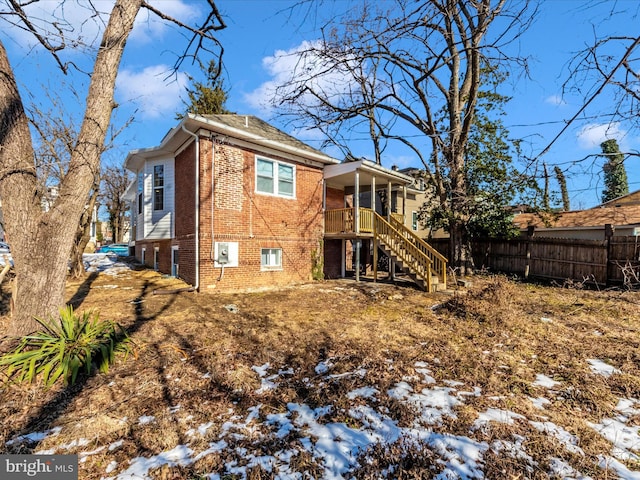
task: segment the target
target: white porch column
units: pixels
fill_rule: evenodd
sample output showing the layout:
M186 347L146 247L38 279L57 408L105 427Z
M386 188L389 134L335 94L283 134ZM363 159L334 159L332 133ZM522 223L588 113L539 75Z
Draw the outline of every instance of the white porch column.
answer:
M387 221L391 222L390 221L391 216L392 200L392 184L390 180L388 181L387 190L387 201L388 205L387 212Z
M371 203L371 208L375 213L376 209L376 179L375 174L372 178L371 183L371 200L370 205Z
M360 205L359 200L360 189L359 182L359 172L357 169L355 172L355 179L354 202L354 221L355 223L354 230L357 235L359 232L359 209Z
M403 204L402 211L403 219L403 223L406 227L406 209L407 193L407 189L406 185L403 185Z

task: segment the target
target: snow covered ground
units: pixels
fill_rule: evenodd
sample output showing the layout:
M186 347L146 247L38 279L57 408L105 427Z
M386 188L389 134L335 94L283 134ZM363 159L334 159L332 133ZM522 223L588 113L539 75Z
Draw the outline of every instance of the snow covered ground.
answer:
M141 456L118 462L115 458L106 464L102 478L115 480L152 478L151 471L163 466L188 466L209 455L224 453L228 459L223 471L207 472L209 479L246 478L251 469L259 466L278 480L309 478L299 468L299 457L304 452L313 457L322 470L322 479L352 479L352 472L369 461L367 455L377 445L389 445L400 442L408 448L428 449L437 459L439 479L484 479L488 452L499 452L527 462L531 471L545 471L550 478L583 479L591 478L571 467L562 457L553 458L548 465L537 465L527 450L527 440L514 435L512 441L501 440L488 443L477 439L478 433L501 424L511 425L522 421L553 439L570 455L584 455L578 438L561 425L551 422L545 415L545 408L564 386L541 370L530 387L538 393L529 399L536 414L530 418L504 408L500 398L488 398L487 403L497 405L480 412L467 435L438 434L434 428L447 420L455 419L457 409L473 398L485 395L480 387L464 384L453 378L437 382L432 374L438 362L415 361L415 375L396 378L392 388L381 391L378 385L367 383L368 370L364 366L346 371L340 368L339 360L331 358L315 366L316 377L305 379L309 391L337 381L355 386L346 394L352 406L341 412L344 422L326 421L337 407L331 404L313 406L303 403L287 403L286 410L276 413L265 409L259 397L274 394L295 372L290 366L265 364L251 367L261 384L255 392L256 404L248 408L229 410L223 418L217 417L202 423L190 422L190 412L178 405L172 406L169 413L176 418L176 425L186 425L180 437L187 440L154 456ZM618 398L615 417L588 424L591 429L612 443L613 448L599 456L599 466L619 479L640 479L640 471L631 471L621 461L640 462L640 427L630 424L629 419L640 414L640 398ZM82 448L91 444L90 439L78 438L73 441L37 452L45 454L79 452L80 463L94 455L115 452L123 445L124 438L98 448ZM106 255L85 256L88 270L114 275L130 267ZM390 398L416 412L411 422L400 425L383 405ZM34 432L11 439L7 444L13 446L49 438L48 446L63 429L58 427L48 431ZM618 372L600 358L586 359L594 375L609 376ZM146 415L138 417L137 424L142 428L155 422L155 417ZM380 478L395 478L392 465L379 473ZM260 445L282 445L267 454ZM391 376L394 371L394 361L389 357L386 364ZM195 441L207 435L207 448ZM212 439L213 425L222 425Z
M376 444L392 444L401 440L407 445L426 446L438 456L441 469L437 479L484 479L484 456L490 450L506 452L515 458L531 458L525 447L525 439L487 443L473 439L473 431L490 428L499 423L529 422L536 429L552 437L570 453L583 455L577 438L561 426L545 420L543 407L561 386L541 373L536 383L542 394L530 400L541 413L534 419L527 419L522 415L500 408L489 408L479 415L469 436L459 436L437 433L432 429L446 417L455 418L455 407L462 405L467 398L483 395L480 388L466 389L454 379L437 384L430 375L429 365L424 362L416 362L416 370L422 372L422 377L402 378L389 391L381 392L373 384L355 388L349 392L348 398L361 400L345 414L354 421L340 423L323 421L334 407L329 404L314 408L303 403L289 403L284 413L263 412L260 402L245 411L229 411L224 419L215 418L210 422L192 425L182 433L188 439L205 435L215 422L223 422L221 431L206 449L196 450L186 442L154 456L132 458L125 462L112 461L106 466L103 479L151 479L150 471L163 466L189 465L210 454L226 452L232 460L227 463L224 472L210 472L208 479L215 480L231 474L245 479L249 470L258 465L278 479L300 479L306 477L292 465L303 450L309 453L323 468L323 479L348 479L353 468L367 461L360 454ZM640 399L620 398L616 409L619 415L590 426L614 445L612 450L601 455L599 465L622 479L640 479L640 471L630 471L620 460L639 460L640 444L639 427L625 424L629 418L640 413ZM263 382L256 395L277 391L280 382L294 372L290 369L265 364L253 367ZM414 408L417 413L412 425L402 427L377 405L384 395ZM322 375L307 384L311 389L323 382L350 381L355 377L365 380L368 372L364 368L333 375L331 362L322 362L316 368ZM546 470L551 478L588 479L561 458L554 458L548 466L537 465L531 460L531 470ZM270 455L248 449L243 439L258 446L291 436L299 441ZM12 439L7 444L35 441L60 434L60 427L46 432L35 432ZM80 450L80 462L86 461L89 456L117 450L124 440L119 440L97 449ZM89 439L79 439L39 453L61 454L89 444ZM610 375L610 367L600 360L590 359L593 371L601 375ZM188 422L189 413L176 404L170 413ZM155 422L154 416L140 416L137 421L140 426ZM381 472L381 478L393 478L393 466L386 472Z

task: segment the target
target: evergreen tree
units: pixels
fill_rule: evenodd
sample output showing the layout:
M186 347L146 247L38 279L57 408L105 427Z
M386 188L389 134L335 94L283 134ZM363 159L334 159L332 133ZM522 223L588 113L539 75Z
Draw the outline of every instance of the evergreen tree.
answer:
M187 88L187 92L188 102L184 102L187 107L185 112L198 115L217 114L222 114L233 113L226 109L225 105L228 99L228 91L224 89L223 80L220 75L220 69L217 63L211 59L206 69L202 66L203 73L207 76L204 83L192 80L193 88ZM178 119L184 118L184 114L177 114Z
M604 178L604 189L602 195L602 202L605 203L614 199L625 195L629 193L628 183L626 170L624 166L624 156L620 151L619 147L615 139L610 139L601 143L602 153L606 160L603 166Z
M560 187L562 199L562 211L570 211L570 201L566 181L564 174L560 168L557 164L554 168L555 175Z
M494 237L511 238L518 235L519 231L512 221L512 213L509 208L516 198L527 187L523 175L513 167L512 156L519 152L519 141L510 139L508 131L500 118L504 113L504 105L511 99L496 92L496 88L505 81L506 74L486 67L482 69L481 83L482 87L478 94L478 100L474 114L474 121L465 153L464 175L467 186L467 196L464 205L467 217L466 226L466 235L469 239L473 238ZM433 201L428 207L423 209L422 220L434 229L443 228L448 231L455 212L443 210L440 206L433 207Z

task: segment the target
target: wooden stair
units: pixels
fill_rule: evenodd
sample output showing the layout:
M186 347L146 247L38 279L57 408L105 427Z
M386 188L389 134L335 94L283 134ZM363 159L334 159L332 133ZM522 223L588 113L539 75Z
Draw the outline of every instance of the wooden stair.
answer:
M423 290L430 292L440 291L446 289L446 267L447 261L442 255L421 239L412 231L405 227L401 221L392 217L388 221L374 212L374 238L379 247L395 265L398 270L406 275Z
M441 291L446 289L446 284L442 283L437 275L431 274L430 278L431 280L429 286L424 276L420 274L412 265L412 263L394 253L387 245L387 244L384 240L380 239L379 247L395 265L396 270L396 274L399 273L403 274L410 278L417 286L423 290L433 292Z

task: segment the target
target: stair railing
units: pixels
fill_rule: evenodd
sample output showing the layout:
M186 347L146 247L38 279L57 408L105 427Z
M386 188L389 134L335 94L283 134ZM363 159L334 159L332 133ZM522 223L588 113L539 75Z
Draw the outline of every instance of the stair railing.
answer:
M432 260L419 248L413 243L407 240L402 233L379 215L374 212L374 238L384 243L390 251L412 270L416 276L422 279L426 284L426 289L429 293L431 289Z
M406 240L414 245L430 258L433 270L443 284L446 285L447 277L447 259L443 255L422 239L411 230L406 227L402 222L391 216L390 223Z

